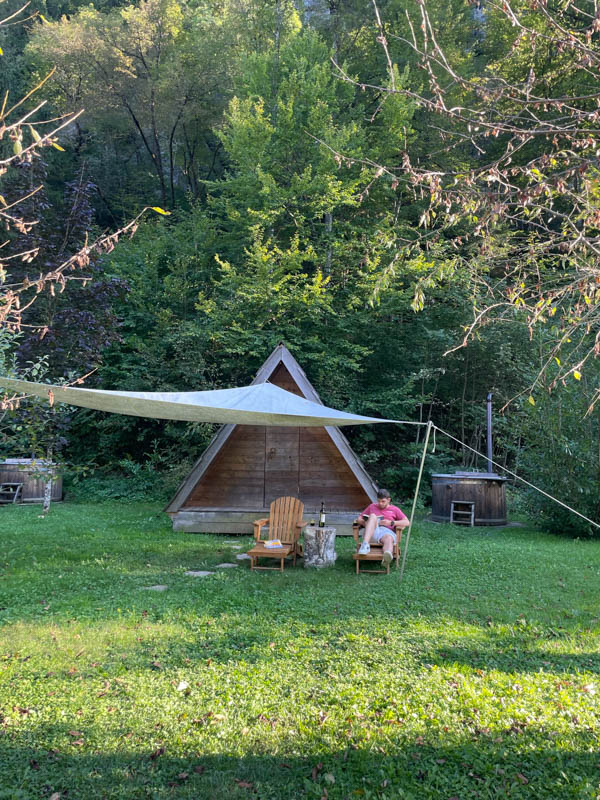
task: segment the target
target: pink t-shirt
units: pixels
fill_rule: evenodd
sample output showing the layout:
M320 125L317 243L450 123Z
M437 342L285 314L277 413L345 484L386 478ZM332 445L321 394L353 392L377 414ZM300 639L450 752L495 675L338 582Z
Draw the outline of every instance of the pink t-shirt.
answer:
M380 508L377 503L371 503L362 513L362 515L366 515L375 514L379 516L382 516L386 519L391 521L406 520L407 518L400 508L390 504L384 509Z

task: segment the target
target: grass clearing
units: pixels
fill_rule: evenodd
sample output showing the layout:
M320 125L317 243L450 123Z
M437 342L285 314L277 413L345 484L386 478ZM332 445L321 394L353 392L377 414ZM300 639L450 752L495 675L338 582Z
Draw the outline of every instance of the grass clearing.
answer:
M128 798L259 798L263 800L368 798L549 798L600 799L600 541L570 541L525 528L471 529L420 522L414 528L405 577L354 575L350 539L338 539L336 567L320 571L288 567L284 573L251 573L247 563L202 579L185 576L186 569L210 570L250 547L250 537L197 536L171 532L169 520L153 504L56 504L45 521L36 507L0 508L0 798ZM164 593L145 588L164 583Z

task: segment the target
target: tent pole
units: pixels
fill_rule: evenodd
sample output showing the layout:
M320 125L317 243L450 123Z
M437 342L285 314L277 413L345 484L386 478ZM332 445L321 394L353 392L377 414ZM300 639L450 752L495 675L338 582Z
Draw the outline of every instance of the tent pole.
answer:
M427 424L427 428L423 450L421 458L419 473L413 500L412 509L406 536L400 578L402 582L404 572L406 559L410 538L410 534L412 527L421 480L427 451L429 438L433 424L430 419Z

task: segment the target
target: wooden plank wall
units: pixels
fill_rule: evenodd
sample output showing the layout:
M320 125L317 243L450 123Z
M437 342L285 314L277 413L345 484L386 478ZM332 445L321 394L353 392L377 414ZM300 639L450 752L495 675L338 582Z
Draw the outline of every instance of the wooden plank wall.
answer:
M328 510L360 510L368 506L371 501L325 429L321 428L300 428L299 495L308 509L318 509L322 500Z
M26 464L11 464L3 462L0 465L0 482L15 483L23 483L21 502L26 503L42 503L44 498L46 480L43 474L43 465L34 466ZM51 500L55 502L62 500L63 489L62 475L54 474L51 492Z
M282 496L298 497L300 489L299 481L300 461L299 456L300 428L276 427L266 427L265 446L264 502L266 508L272 501Z
M184 509L266 509L276 497L287 495L298 497L304 502L307 511L317 511L323 501L327 510L355 511L365 507L371 502L324 427L302 428L238 426L234 431L191 493L184 505ZM270 382L298 395L304 396L284 365L280 364L270 377Z
M269 379L269 382L275 385L301 397L305 397L296 383L294 379L287 369L281 362L274 371Z
M263 509L264 499L265 441L266 428L261 426L237 426L186 500L184 508L236 508Z

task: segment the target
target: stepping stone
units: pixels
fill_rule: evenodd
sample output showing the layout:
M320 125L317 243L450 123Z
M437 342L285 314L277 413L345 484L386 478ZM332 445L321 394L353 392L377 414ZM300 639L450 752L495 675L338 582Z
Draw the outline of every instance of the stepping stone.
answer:
M205 577L216 574L211 571L199 570L189 570L184 573L185 575L195 577Z
M233 563L222 563L217 565L216 564L216 568L234 568L238 566L237 564Z
M241 553L243 554L236 554L236 559L241 561L242 560L250 560L251 557L246 553Z
M237 550L242 549L241 546L242 545L230 545L231 549L235 549Z
M162 585L158 584L160 585L156 585L145 587L142 588L145 590L149 590L162 592L168 589L168 585Z

